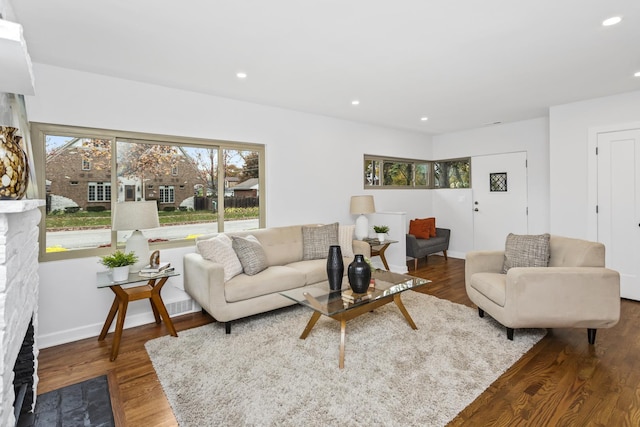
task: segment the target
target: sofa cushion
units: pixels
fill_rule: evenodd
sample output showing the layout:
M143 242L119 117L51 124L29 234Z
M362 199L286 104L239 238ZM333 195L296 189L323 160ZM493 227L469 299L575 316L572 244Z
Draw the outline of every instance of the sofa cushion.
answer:
M430 234L428 230L423 222L417 219L413 220L410 220L409 233L419 239L430 239Z
M246 300L252 298L297 288L303 286L305 282L305 278L304 274L286 266L272 266L251 277L245 274L241 274L235 277L225 284L224 290L225 294L225 298L227 302L236 302Z
M476 273L472 275L470 286L499 306L504 307L506 300L506 274L494 273Z
M550 253L549 249L550 245L550 234L532 235L517 235L510 233L507 237L505 247L504 261L503 266L502 273L506 273L510 268L519 267L547 267L549 263L549 259Z
M318 259L316 260L309 260L292 263L287 265L287 267L292 268L304 274L305 276L305 281L304 285L308 285L326 281L328 280L326 266L327 268L327 261L323 259ZM347 264L345 264L344 272L347 273Z
M233 236L232 246L236 253L242 265L245 274L251 276L256 274L266 269L268 266L266 255L262 246L255 236L250 235L246 237Z
M303 260L326 259L328 255L329 246L339 244L338 239L338 222L326 225L308 226L302 226L303 244Z
M354 233L355 229L355 225L339 225L338 230L338 236L339 244L341 247L342 256L350 258L354 257L353 246Z
M197 247L198 251L204 258L218 263L223 265L225 282L243 272L243 268L237 255L232 246L232 240L224 234L219 234L213 238L197 242Z

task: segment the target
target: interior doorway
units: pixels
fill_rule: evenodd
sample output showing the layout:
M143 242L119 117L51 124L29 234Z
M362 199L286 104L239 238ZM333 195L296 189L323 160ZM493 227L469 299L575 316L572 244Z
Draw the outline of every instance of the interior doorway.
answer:
M597 240L605 245L606 266L620 272L621 297L640 301L640 229L640 128L597 133Z
M508 153L473 157L471 166L473 197L473 220L474 250L504 250L506 236L510 233L521 234L527 234L528 228L527 203L527 152L522 152Z

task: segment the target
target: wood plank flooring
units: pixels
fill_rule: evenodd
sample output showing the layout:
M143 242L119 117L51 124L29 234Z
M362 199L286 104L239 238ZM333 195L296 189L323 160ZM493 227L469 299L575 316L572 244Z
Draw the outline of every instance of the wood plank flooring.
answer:
M640 324L640 302L622 300L620 323L613 328L598 330L595 346L588 346L586 329L551 329L546 336L451 422L452 426L640 426L640 332L636 326ZM146 341L169 333L164 326L152 324L124 331L119 356L115 362L108 361L112 334L100 343L94 338L40 350L38 371L39 379L38 394L104 374L108 375L116 426L177 426L176 422L144 347ZM441 298L473 307L464 290L464 260L450 258L446 262L442 256L430 256L427 264L421 259L418 270L409 273L431 279L433 283L426 292ZM212 322L211 316L197 313L173 318L177 332Z

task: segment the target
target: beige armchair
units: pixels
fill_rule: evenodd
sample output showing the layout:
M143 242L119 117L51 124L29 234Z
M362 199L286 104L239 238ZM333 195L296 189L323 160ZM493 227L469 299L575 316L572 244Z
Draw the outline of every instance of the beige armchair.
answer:
M504 251L478 251L466 253L465 284L468 296L478 307L480 317L487 313L507 328L507 338L513 340L514 329L532 327L555 328L588 328L588 342L594 345L597 328L610 328L618 322L620 314L620 281L618 272L605 268L605 247L600 243L551 235L549 250L549 267L517 267L509 269L506 274L501 274L504 258Z

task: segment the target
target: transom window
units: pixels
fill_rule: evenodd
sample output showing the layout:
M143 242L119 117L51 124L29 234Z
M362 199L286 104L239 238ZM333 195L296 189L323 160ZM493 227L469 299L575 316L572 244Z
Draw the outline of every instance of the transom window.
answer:
M450 160L432 161L413 159L406 159L369 155L364 155L364 188L417 188L422 189L445 188L470 188L470 158Z

